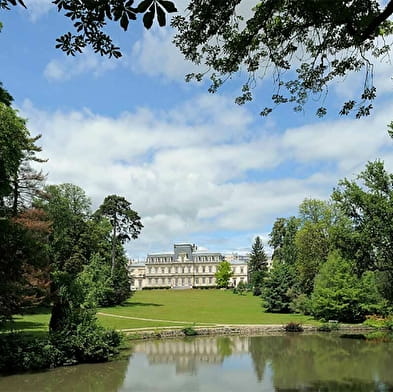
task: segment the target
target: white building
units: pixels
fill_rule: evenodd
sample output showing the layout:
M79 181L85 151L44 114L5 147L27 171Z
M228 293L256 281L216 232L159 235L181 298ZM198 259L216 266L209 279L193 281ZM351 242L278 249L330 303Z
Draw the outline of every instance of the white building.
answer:
M222 254L217 252L199 251L195 244L181 243L183 244L174 244L174 251L166 253L152 253L147 255L145 263L135 262L129 264L130 273L133 280L132 285L132 289L137 290L147 287L152 288L181 288L216 287L215 275L219 263L225 259L232 264L233 275L230 280L230 286L237 286L240 281L247 283L247 265L248 257L244 256L238 257L227 257Z

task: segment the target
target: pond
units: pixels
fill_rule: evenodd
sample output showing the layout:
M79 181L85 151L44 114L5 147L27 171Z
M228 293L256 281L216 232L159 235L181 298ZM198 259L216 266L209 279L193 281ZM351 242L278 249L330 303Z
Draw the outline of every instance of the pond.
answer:
M159 392L231 392L274 391L278 392L313 391L329 392L352 391L393 391L393 343L367 341L341 338L337 335L327 334L290 334L275 336L241 337L243 336L205 337L134 342L131 354L128 359L104 364L81 365L72 367L60 368L45 372L0 377L0 391L9 392L19 391L94 392Z

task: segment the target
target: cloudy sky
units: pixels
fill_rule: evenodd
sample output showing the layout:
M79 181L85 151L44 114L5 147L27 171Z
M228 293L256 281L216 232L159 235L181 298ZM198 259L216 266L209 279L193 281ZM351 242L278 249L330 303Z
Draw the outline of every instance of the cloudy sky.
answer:
M132 24L127 34L113 29L116 42L120 44L124 55L119 61L102 58L88 50L82 56L70 57L55 49L55 38L69 30L71 24L46 0L25 0L28 10L19 7L0 12L3 29L0 35L0 80L15 98L15 102L33 134L41 133L42 157L50 159L42 167L48 174L48 183L72 182L84 189L96 208L109 193L125 196L141 216L145 227L140 238L126 246L130 257L142 258L149 252L170 251L174 242L191 242L214 251L243 252L249 249L255 235L261 235L266 242L275 218L296 214L299 203L305 198L328 199L339 179L346 177L352 178L363 169L368 160L383 159L388 169L393 171L393 142L387 134L387 125L393 118L391 65L386 59L375 67L375 80L379 96L371 117L359 120L339 116L340 103L361 87L364 74L360 73L333 85L326 101L330 114L322 119L314 117L313 102L301 113L294 113L290 107L277 108L267 119L259 116L260 109L270 103L263 100L272 94L273 86L269 77L257 83L254 102L240 107L234 103L243 75L236 75L219 93L212 95L207 92L208 84L185 83L183 76L196 68L186 62L171 43L172 32L169 28L144 31L140 23ZM242 2L243 11L246 15L252 3ZM179 10L184 8L185 1L177 1Z

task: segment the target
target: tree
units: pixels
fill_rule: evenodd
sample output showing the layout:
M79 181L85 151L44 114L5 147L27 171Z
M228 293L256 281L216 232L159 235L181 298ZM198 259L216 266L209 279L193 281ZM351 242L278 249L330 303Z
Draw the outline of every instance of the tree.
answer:
M257 236L252 246L252 249L250 253L250 258L248 264L248 271L251 283L253 287L253 295L260 295L263 282L263 280L267 272L267 257L263 245L261 238Z
M105 31L108 22L112 21L118 23L121 29L127 31L130 22L136 20L139 14L143 14L143 24L148 30L152 25L155 18L156 18L160 26L166 25L166 13L178 12L173 2L166 0L143 0L139 2L138 6L133 7L134 0L108 0L91 2L75 0L54 0L53 3L57 8L59 12L64 11L64 15L72 20L76 34L69 32L56 39L57 42L56 47L64 51L70 56L82 51L89 44L97 54L118 58L122 56L120 48L115 45L110 37ZM22 0L0 0L0 8L9 10L11 5L21 5L27 8Z
M116 257L116 249L117 243L123 244L132 239L136 239L139 235L143 227L139 216L136 211L131 209L131 203L129 202L123 197L115 195L111 195L106 197L101 205L96 212L96 216L102 216L108 218L112 226L112 251L111 258L112 264L111 271L111 275L114 276Z
M333 206L327 202L313 199L305 199L299 207L299 211L300 227L295 236L295 245L297 250L296 267L296 274L297 288L302 294L310 295L313 289L314 283L314 279L318 272L321 266L327 259L331 244L330 232L333 225L338 218L337 214Z
M320 272L316 278L314 291L311 297L312 314L316 317L327 320L332 319L344 322L362 322L367 314L379 314L383 308L383 303L377 289L375 274L370 271L364 272L360 277L355 274L354 269L354 263L341 257L337 252L330 254L327 261L321 268Z
M218 264L217 271L215 274L217 288L227 288L229 284L229 281L233 274L232 268L230 263L228 261L224 260Z
M294 269L292 265L277 259L273 261L273 265L264 283L264 288L262 292L265 307L268 312L286 313L291 311L291 293L294 283Z
M273 251L272 260L280 260L289 264L293 265L296 260L297 252L295 244L295 236L299 226L300 222L298 218L293 216L289 218L277 218L269 235L270 236L269 245L273 247Z
M393 303L393 224L393 175L385 170L383 162L377 160L366 165L366 169L357 176L357 181L352 181L345 179L339 182L339 186L333 191L332 197L343 212L349 218L350 223L345 230L341 230L336 233L337 246L343 253L344 257L355 260L358 275L368 270L377 271L383 285L381 289L385 297Z
M392 25L389 19L393 12L393 1L382 2L366 0L350 2L343 0L333 0L327 1L315 0L259 1L252 10L252 16L244 21L237 13L237 7L242 1L236 0L225 2L209 2L198 0L189 3L186 16L176 16L171 24L179 30L174 41L186 58L197 64L203 63L209 72L190 74L187 79L202 80L205 75L209 75L212 83L209 91L215 92L235 73L242 69L248 71L248 78L242 88L242 94L236 99L239 104L252 100L252 88L256 83L256 79L265 75L271 70L276 87L272 96L273 106L283 103L292 103L296 111L301 111L310 96L324 98L331 82L363 69L366 75L360 101L350 100L344 103L340 113L347 114L355 109L357 117L368 115L372 107L371 103L376 93L372 78L372 60L385 55L391 47L382 40L392 33ZM261 111L262 116L270 113L273 108L268 106ZM326 108L322 106L316 111L319 116L326 114Z
M373 61L386 56L391 47L384 41L393 31L392 23L389 19L393 12L393 1L359 0L350 2L346 0L295 0L277 1L269 0L259 1L251 11L252 15L246 21L238 12L240 6L246 6L245 1L237 0L214 2L197 0L189 2L185 16L180 15L173 18L171 25L178 30L174 42L189 61L207 66L205 71L187 75L186 80L196 79L200 81L208 74L212 82L209 91L214 93L235 73L243 69L249 74L242 87L242 92L235 102L242 104L253 99L252 90L258 79L272 74L275 87L272 97L272 106L284 103L293 104L296 111L301 111L309 97L324 99L330 84L355 72L364 70L365 78L359 98L349 100L343 104L340 114L347 114L355 110L357 118L369 114L376 91L373 81ZM166 25L166 13L177 12L174 2L163 0L143 0L134 8L132 0L103 0L91 2L74 0L55 0L58 11L64 11L66 17L72 20L76 33L68 32L58 38L56 47L73 56L89 45L100 55L120 57L121 53L105 30L109 21L118 22L122 30L127 30L130 21L136 20L139 14L143 14L143 25L149 29L156 17L160 26ZM0 0L0 8L9 9L11 5L24 5L23 0ZM321 105L316 112L319 116L326 114L327 108ZM272 111L271 106L267 106L260 112L264 116Z

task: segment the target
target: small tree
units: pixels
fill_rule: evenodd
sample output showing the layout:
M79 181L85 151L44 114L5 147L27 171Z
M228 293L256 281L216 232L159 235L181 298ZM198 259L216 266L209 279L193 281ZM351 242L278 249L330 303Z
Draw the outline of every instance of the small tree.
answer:
M254 295L260 295L264 279L267 273L267 256L264 250L262 241L258 235L254 241L250 255L250 259L248 263L248 269L250 281L252 285Z
M216 283L218 288L227 288L229 284L229 281L233 274L232 270L231 265L228 261L224 260L218 265L217 272L215 273Z

